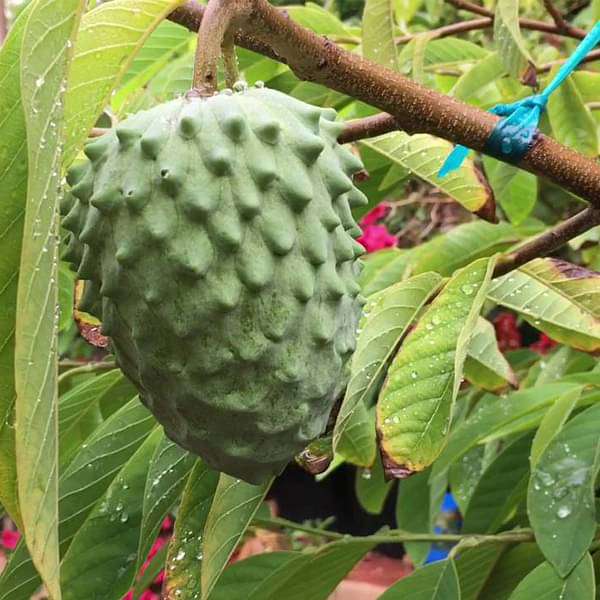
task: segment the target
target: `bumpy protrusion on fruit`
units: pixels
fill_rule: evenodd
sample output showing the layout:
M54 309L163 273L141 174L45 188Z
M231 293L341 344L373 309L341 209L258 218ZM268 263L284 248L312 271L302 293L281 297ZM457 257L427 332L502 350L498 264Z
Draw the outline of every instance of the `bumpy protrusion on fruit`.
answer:
M280 472L284 465L324 430L333 403L343 384L345 364L353 350L361 303L356 280L362 248L354 239L360 232L349 208L366 200L353 184L352 175L363 167L358 159L335 141L341 127L331 109L322 110L263 87L206 98L182 98L130 117L113 131L85 146L86 161L71 169L67 179L71 189L62 206L64 227L72 232L65 253L85 282L84 305L103 321L104 332L111 337L118 364L139 389L140 396L175 442L204 458L214 468L256 483Z

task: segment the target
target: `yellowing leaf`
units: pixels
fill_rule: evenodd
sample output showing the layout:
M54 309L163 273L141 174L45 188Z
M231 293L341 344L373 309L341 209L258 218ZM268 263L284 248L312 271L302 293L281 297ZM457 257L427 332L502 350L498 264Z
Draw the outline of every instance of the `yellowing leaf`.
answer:
M346 430L357 408L361 404L368 406L381 383L387 362L414 319L425 303L438 287L442 278L434 273L426 273L397 284L372 297L364 309L364 315L359 325L359 335L356 350L352 359L350 379L335 427L333 441L335 451L351 462L364 466L370 466L375 458L374 436L366 453L347 440Z
M485 299L495 259L479 260L456 272L425 312L400 348L390 367L377 407L377 423L385 466L390 474L401 477L423 470L435 460L446 444L454 402L462 379L462 373L469 340Z
M557 259L544 258L534 260L519 269L493 281L489 291L489 297L497 303L517 311L529 322L555 340L581 350L591 351L600 350L600 274L588 270Z
M439 170L452 148L452 144L446 141L427 134L417 134L411 136L403 132L393 132L367 141L363 140L359 143L379 153L388 159L410 170L413 174L437 187L463 205L467 210L474 212L482 208L490 198L490 190L482 181L472 160L465 160L460 169L443 178L438 177Z
M64 83L71 58L71 48L84 6L83 0L36 0L30 11L23 35L21 63L21 91L27 129L29 176L18 287L15 337L16 439L17 475L19 499L25 539L35 565L53 599L60 600L58 528L58 442L57 377L58 285L58 226L57 211L60 176Z

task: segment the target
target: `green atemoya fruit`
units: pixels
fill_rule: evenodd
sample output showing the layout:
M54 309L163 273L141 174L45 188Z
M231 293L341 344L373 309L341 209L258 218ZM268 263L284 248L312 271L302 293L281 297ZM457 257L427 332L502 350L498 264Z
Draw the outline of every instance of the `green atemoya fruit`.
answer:
M354 238L361 233L349 210L367 200L353 184L352 175L362 168L361 161L336 142L341 128L333 110L317 108L272 90L251 87L234 94L230 90L208 98L180 98L130 117L112 131L85 145L86 162L72 167L67 178L71 187L62 207L64 227L71 232L65 258L76 266L79 278L86 281L80 308L100 318L121 368L139 389L141 398L176 443L202 457L212 467L256 484L281 471L288 461L324 430L335 398L344 384L344 367L353 350L362 301L357 280L363 248Z

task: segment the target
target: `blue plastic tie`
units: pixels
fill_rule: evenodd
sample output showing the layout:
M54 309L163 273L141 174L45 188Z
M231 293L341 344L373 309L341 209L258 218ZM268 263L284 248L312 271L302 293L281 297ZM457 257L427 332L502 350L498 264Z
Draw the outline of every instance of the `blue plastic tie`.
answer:
M555 91L572 72L589 52L600 42L600 20L580 43L572 55L561 67L556 75L542 93L530 96L510 104L498 104L489 111L504 118L498 121L487 142L485 148L486 153L507 162L518 163L534 144L538 135L538 126L541 115L545 109L550 95ZM446 159L439 172L439 177L443 177L455 170L459 169L470 151L467 147L457 144Z

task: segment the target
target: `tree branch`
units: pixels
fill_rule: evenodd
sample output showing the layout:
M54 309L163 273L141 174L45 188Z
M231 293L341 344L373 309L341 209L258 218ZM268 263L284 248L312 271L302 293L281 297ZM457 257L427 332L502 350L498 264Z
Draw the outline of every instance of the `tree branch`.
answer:
M431 30L426 34L432 39L437 39L475 30L485 29L493 25L493 19L486 17L485 18L462 21ZM415 33L395 38L395 44L405 44L411 41L420 35L420 33Z
M494 272L494 278L503 275L514 269L519 267L538 257L545 256L556 250L573 238L600 224L600 210L588 207L565 221L546 231L525 244L513 252L501 257Z
M581 30L570 25L565 19L561 13L554 4L552 0L543 0L545 8L552 18L558 30L562 33L571 37L578 37Z
M519 19L520 28L539 31L552 34L562 35L579 39L583 39L587 33L583 30L572 26L564 21L561 15L562 25L555 21L555 25L550 24L540 21L524 18ZM494 19L494 12L480 5L464 0L445 0L450 4L459 10L463 10L486 17ZM547 4L548 0L544 0L544 4Z
M362 539L379 543L399 543L411 541L446 543L463 542L469 540L470 544L464 544L471 546L493 543L503 544L508 543L529 542L535 540L532 529L525 529L501 532L497 534L436 534L427 532L421 533L415 533L397 529L362 537ZM252 522L256 526L268 529L276 529L285 528L300 531L334 540L346 539L346 535L339 532L309 526L285 519L276 517L267 518L255 517ZM360 538L354 537L355 540Z
M537 73L542 73L550 71L553 67L558 66L564 63L568 59L560 59L541 65L536 69ZM586 55L580 62L580 64L591 62L595 61L600 59L600 50L593 50Z
M424 87L398 73L366 60L337 46L326 38L319 36L290 20L286 13L274 8L264 0L249 0L252 6L243 25L239 25L234 36L237 44L288 64L294 73L301 79L318 83L372 105L390 114L378 117L378 130L382 131L387 120L388 131L398 128L410 133L428 133L482 152L498 118L491 114ZM551 138L540 135L537 142L521 162L520 167L537 175L542 175L569 191L600 207L600 163L563 146ZM193 29L201 23L205 8L193 2L189 2L171 14L170 19Z

